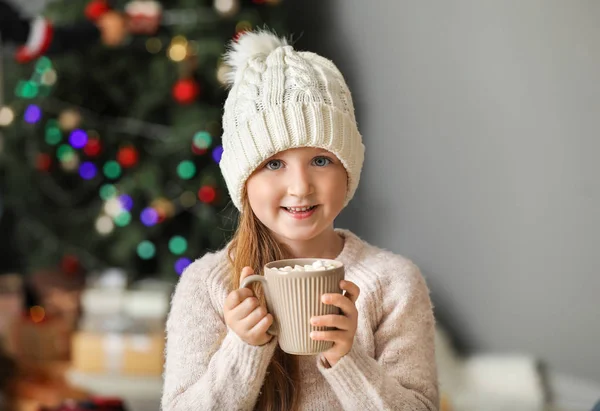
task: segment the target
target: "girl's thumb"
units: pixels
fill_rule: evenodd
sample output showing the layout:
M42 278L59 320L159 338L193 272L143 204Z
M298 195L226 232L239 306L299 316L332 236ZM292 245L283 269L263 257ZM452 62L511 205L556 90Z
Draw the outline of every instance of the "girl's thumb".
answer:
M251 267L247 266L243 268L240 277L240 283L247 277L253 274L254 272L254 271Z

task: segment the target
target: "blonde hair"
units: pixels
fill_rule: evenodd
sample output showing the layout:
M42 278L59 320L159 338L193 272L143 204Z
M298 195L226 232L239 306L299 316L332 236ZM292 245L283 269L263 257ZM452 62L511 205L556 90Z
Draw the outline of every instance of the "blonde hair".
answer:
M272 261L291 257L289 250L275 239L268 228L256 217L250 206L246 190L244 187L242 199L242 212L239 218L236 231L227 251L230 268L230 284L231 290L239 288L241 271L246 266L252 267L255 274L262 274L262 270L265 264ZM255 410L276 411L296 410L299 392L299 369L297 357L286 353L278 345L268 367L261 393L258 398ZM266 307L266 300L261 286L254 282L251 287L262 305Z

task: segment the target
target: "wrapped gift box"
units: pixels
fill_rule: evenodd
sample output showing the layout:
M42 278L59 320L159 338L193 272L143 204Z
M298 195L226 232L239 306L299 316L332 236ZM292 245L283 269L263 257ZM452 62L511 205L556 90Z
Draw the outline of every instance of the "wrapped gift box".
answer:
M83 291L82 297L83 315L79 324L80 330L100 333L129 331L137 334L142 333L148 334L163 330L170 305L171 288L169 284L165 284L157 281L152 282L145 280L133 284L130 289L126 289L123 281L118 282L117 272L105 274L105 278L110 275L114 277L111 282L118 285L107 286L99 282Z
M16 409L20 411L25 410L37 411L43 407L55 407L67 400L84 400L89 398L89 393L81 389L70 384L66 378L66 371L70 365L68 362L58 361L49 361L44 363L28 362L19 363L18 372L11 384L11 391L16 403Z
M81 331L73 334L71 351L72 355L72 366L74 370L85 373L101 373L131 375L161 375L163 370L165 338L164 331L150 334L104 333Z
M91 397L90 399L83 401L68 401L56 407L42 407L37 411L127 411L124 403L120 398L102 397Z
M44 307L47 315L55 317L61 317L70 324L71 328L75 328L81 313L81 294L85 285L85 277L80 274L66 274L58 270L39 270L28 277L28 283L38 300L38 304Z
M17 368L15 362L5 353L0 346L0 410L10 410L14 400L14 390L12 390L12 384L17 375Z
M6 340L7 351L20 363L28 362L65 361L69 359L72 329L70 324L62 318L55 318L47 317L34 319L28 315L23 315L12 322Z
M42 382L31 379L24 379L15 380L15 394L17 398L16 402L27 404L30 406L45 407L55 407L59 405L67 399L83 399L87 398L88 394L80 389L67 385L62 382L52 382L54 381Z
M88 390L96 395L107 396L115 396L123 399L129 411L156 411L160 410L160 404L163 385L163 380L162 375L148 376L130 375L102 374L82 373L71 368L66 372L67 380L78 386Z

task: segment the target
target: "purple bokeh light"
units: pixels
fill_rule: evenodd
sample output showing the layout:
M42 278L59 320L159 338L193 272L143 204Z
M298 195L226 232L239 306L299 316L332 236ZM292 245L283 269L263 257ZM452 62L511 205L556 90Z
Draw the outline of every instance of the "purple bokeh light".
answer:
M79 169L79 173L81 177L87 180L91 180L92 179L96 176L97 172L97 168L95 164L91 162L84 162L80 165Z
M212 156L214 160L217 164L220 163L223 151L223 150L222 146L217 146L213 149L212 154Z
M41 109L37 105L33 104L30 104L25 111L24 116L24 120L29 123L35 123L39 121L41 119L42 115Z
M156 224L158 221L159 217L158 212L154 209L150 207L144 209L141 213L140 218L143 224L147 226L151 226Z
M176 261L174 266L176 271L178 275L181 275L183 272L192 262L191 260L185 257L181 257L183 258L180 258Z
M133 200L130 196L126 194L123 194L119 196L119 200L121 204L122 207L128 211L132 211L131 210L133 207Z
M88 137L84 130L78 129L74 130L70 133L69 141L72 146L77 149L81 149L82 148L87 144L88 138Z

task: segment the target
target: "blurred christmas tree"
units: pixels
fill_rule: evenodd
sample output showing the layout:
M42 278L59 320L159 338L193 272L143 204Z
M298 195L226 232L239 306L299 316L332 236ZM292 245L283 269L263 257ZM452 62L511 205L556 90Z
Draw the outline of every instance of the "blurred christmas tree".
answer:
M0 109L0 125L3 138L0 159L4 181L3 205L14 214L16 228L11 242L21 254L25 272L48 267L62 267L63 271L92 270L115 266L125 268L133 277L152 276L173 277L206 251L222 247L229 237L235 218L219 169L222 104L226 95L223 79L226 69L221 60L227 42L246 30L265 25L285 36L283 13L275 0L175 0L159 2L141 1L109 3L116 16L127 16L127 28L120 35L118 20L105 20L104 24L115 26L107 33L114 38L84 44L80 49L42 57L20 66L4 54L4 105ZM58 27L106 15L106 3L70 0L50 2L43 14Z

